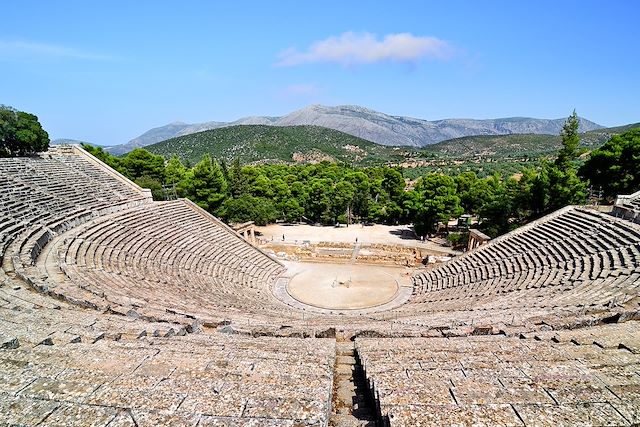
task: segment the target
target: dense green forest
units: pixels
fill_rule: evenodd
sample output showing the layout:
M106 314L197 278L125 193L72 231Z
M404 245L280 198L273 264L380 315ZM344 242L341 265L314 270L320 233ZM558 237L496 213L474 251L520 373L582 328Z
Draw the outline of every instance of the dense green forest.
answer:
M630 159L623 163L625 170L617 173L637 178L623 180L614 190L618 192L635 192L640 174L640 146L637 129L613 138L599 150L596 159L607 158L608 163L598 159L599 174L594 176L595 160L587 160L578 173L578 158L581 154L580 135L577 131L577 117L574 113L567 121L560 136L560 150L549 160L542 159L532 167L524 167L519 175L494 173L484 177L470 171L449 174L429 172L412 181L402 175L408 170L397 167L373 166L362 167L350 164L325 161L314 164L281 164L243 165L238 156L231 162L215 160L205 153L196 164L184 163L174 156L168 160L143 149L136 149L122 157L111 156L100 148L84 146L92 153L142 186L151 189L155 198L188 197L205 209L229 222L241 222L252 220L260 225L276 221L306 221L325 224L357 222L395 223L414 223L417 235L434 233L439 225L466 212L482 219L482 227L488 234L495 236L568 204L583 204L588 198L588 177L596 182L605 182L604 176L617 168L619 157Z
M361 166L384 164L388 162L400 162L413 154L417 157L417 150L406 147L391 147L378 144L335 130L316 126L277 126L255 125L238 125L209 130L186 135L159 142L145 147L149 151L167 158L175 155L182 161L197 162L206 154L221 161L231 162L236 158L242 159L243 164L251 164L306 163L324 160L335 162L346 162Z

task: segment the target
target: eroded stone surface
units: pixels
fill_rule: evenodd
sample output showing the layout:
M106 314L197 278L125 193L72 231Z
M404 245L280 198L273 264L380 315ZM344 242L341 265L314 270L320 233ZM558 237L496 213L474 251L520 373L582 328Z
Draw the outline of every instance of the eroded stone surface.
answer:
M515 405L516 410L527 426L570 426L589 425L598 426L613 425L620 426L629 425L629 421L623 418L609 402L590 402L589 403L558 405Z
M502 337L473 338L426 339L418 338L394 339L356 339L356 347L366 369L367 377L379 399L382 415L388 415L391 425L520 425L524 422L528 426L626 425L637 422L640 411L640 362L635 354L624 348L601 347L595 344L581 344L573 339L560 342L531 340ZM582 336L606 335L606 327L598 327L575 332ZM640 325L626 324L623 328L636 334Z
M43 420L59 407L60 403L54 401L44 400L39 400L22 397L18 397L5 394L0 394L0 425L36 425Z

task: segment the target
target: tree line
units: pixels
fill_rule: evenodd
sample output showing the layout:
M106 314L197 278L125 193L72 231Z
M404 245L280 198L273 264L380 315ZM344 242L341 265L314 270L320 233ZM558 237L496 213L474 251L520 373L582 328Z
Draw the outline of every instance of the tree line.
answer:
M427 173L415 180L406 179L400 167L356 167L350 164L325 162L297 165L242 165L238 157L230 164L215 160L206 154L194 165L182 163L176 156L167 160L144 149L136 149L121 157L113 156L99 147L83 145L89 152L143 187L151 189L155 200L177 197L189 198L204 209L228 222L254 221L258 225L279 221L304 221L323 224L366 222L393 224L412 223L418 236L433 233L442 225L466 212L481 218L481 228L489 235L496 236L566 205L586 203L590 190L609 202L617 194L631 193L640 189L640 128L614 136L600 148L591 152L579 168L579 158L586 155L579 150L578 118L575 111L566 121L561 132L562 145L554 161L545 161L516 175L506 176L496 173L487 177L479 177L473 171L455 174ZM28 155L48 149L49 139L35 115L0 105L0 157Z
M613 138L602 147L592 152L590 158L578 169L579 148L578 119L575 111L567 120L561 132L562 146L553 162L544 160L538 168L525 169L523 173L507 177L497 174L483 178L470 171L451 176L429 172L415 181L404 180L402 168L388 167L355 167L349 164L324 162L301 165L242 165L238 158L229 165L205 155L196 165L183 164L176 156L166 160L143 149L136 149L122 157L114 157L97 147L85 146L90 152L144 187L151 189L155 199L161 200L173 196L189 198L203 208L228 222L254 221L259 225L280 221L304 221L323 224L366 222L393 224L413 222L417 235L424 235L436 232L439 226L465 213L477 216L482 220L481 228L489 235L496 236L569 204L583 204L587 200L590 181L601 187L605 199L618 193L635 191L640 185L640 130L634 130ZM611 182L612 171L616 172L616 184Z

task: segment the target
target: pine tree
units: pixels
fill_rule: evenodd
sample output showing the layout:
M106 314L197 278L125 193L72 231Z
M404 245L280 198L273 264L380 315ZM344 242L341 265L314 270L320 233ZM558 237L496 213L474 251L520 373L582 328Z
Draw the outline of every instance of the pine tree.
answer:
M247 193L247 180L245 176L242 171L242 167L240 161L240 159L236 157L233 162L229 176L230 192L233 197L238 197L242 195Z
M225 199L227 191L227 183L224 178L221 168L217 163L214 163L209 155L205 154L200 162L186 174L183 189L185 195L204 209L213 214L221 206Z
M553 165L549 164L547 168L548 183L547 200L548 202L547 211L555 210L563 207L567 205L584 203L586 199L586 183L579 179L574 162L578 155L578 147L580 140L578 131L579 121L575 109L572 114L566 121L560 133L562 141L562 148L559 150L557 158Z
M578 131L579 125L579 120L575 110L574 110L571 116L568 117L560 133L562 144L562 148L559 150L555 165L564 170L571 167L571 162L577 158L578 154L578 149L580 138Z

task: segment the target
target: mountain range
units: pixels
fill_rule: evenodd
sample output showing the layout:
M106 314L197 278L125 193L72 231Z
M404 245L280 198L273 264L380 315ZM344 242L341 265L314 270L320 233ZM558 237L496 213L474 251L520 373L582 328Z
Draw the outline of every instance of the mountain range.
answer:
M401 116L393 116L362 107L350 105L334 106L311 105L281 117L261 116L254 116L242 118L233 122L221 122L215 121L192 124L177 122L151 129L125 144L106 148L113 154L123 154L137 147L142 147L172 138L212 129L237 125L263 125L278 126L311 125L337 130L381 145L422 147L442 141L460 137L481 135L536 134L558 135L566 118L552 119L542 119L518 117L478 120L474 119L445 119L432 121ZM595 123L580 117L580 132L603 128Z

